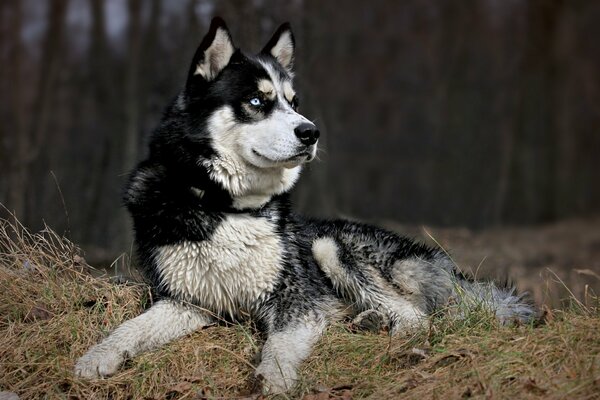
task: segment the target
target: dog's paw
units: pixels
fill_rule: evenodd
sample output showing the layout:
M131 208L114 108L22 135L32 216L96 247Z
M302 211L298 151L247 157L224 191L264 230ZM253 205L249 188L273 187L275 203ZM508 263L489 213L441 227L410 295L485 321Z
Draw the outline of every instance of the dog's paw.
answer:
M355 328L359 330L372 332L377 333L388 327L390 325L390 321L389 317L385 314L379 311L372 309L361 312L355 317L352 322Z
M283 367L278 364L276 365L262 363L256 368L255 375L256 379L261 383L263 394L268 395L281 394L290 391L295 386L297 378L297 374L295 369L291 367Z
M119 367L124 361L124 357L123 353L118 351L112 347L102 346L101 344L93 347L77 361L74 370L75 375L84 378L91 379L104 377L112 375L117 371Z

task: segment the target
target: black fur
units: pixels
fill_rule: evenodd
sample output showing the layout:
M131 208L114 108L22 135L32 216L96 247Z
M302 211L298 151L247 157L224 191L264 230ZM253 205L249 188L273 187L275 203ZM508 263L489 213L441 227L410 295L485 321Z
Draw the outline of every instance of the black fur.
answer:
M284 84L291 83L294 40L288 25L283 24L258 56L249 56L234 48L224 22L216 18L194 57L185 88L169 106L151 138L149 155L131 172L123 200L133 219L136 246L141 270L163 299L143 314L123 324L101 343L93 347L77 363L75 369L80 376L93 377L113 374L125 358L173 340L214 321L214 313L220 319L233 320L250 316L267 336L262 360L256 371L257 377L264 377L270 391L290 390L296 378L296 370L328 322L345 314L352 317L368 314L384 316L393 334L407 332L419 326L426 317L448 302L451 297L464 293L468 302L487 302L501 321L531 319L536 312L509 289L467 279L455 269L450 259L442 252L379 228L355 222L310 219L294 214L291 209L288 192L296 178L287 182L283 172L313 158L315 147L299 141L294 124L311 123L296 112L297 98L290 100ZM236 157L242 159L242 176L246 171L254 179L242 181L251 188L241 195L232 187L229 171L217 170ZM241 132L254 153L255 136L267 151L277 149L285 156L274 160L256 151L257 160L238 149L239 143L230 140L228 135ZM216 62L207 75L204 58L218 35L225 44L228 63ZM271 79L275 91L279 91L275 98L260 90L258 82ZM194 286L208 275L211 286ZM238 282L251 282L253 290L245 291ZM284 39L285 58L275 50ZM220 132L215 132L214 116L221 118ZM277 243L266 251L259 247L266 243ZM275 178L262 187L261 178ZM178 278L167 277L170 270L176 273ZM281 59L291 62L285 66L278 64ZM288 157L290 145L297 152ZM265 127L270 127L267 137L263 135ZM260 157L272 163L264 166ZM262 101L250 106L256 97ZM231 255L231 246L239 253ZM283 128L285 135L276 136ZM271 132L277 140L271 141Z
M123 199L132 217L140 269L163 299L143 314L122 324L109 337L89 350L74 366L77 374L88 378L113 374L125 358L166 343L214 321L214 316L228 320L251 316L267 337L256 376L265 378L267 391L288 391L296 380L296 370L328 322L343 316L382 315L394 334L412 330L453 296L463 293L467 304L486 301L501 321L530 320L535 312L509 289L464 278L444 253L382 229L356 222L316 220L296 215L291 210L288 194L301 164L313 159L316 147L297 138L296 127L311 123L295 111L298 99L290 100L290 87L294 40L288 25L283 24L258 56L249 56L234 48L223 20L215 19L194 57L185 88L169 106L151 138L149 155L131 173ZM273 88L261 93L259 81L270 78ZM205 66L206 53L215 57L213 65ZM261 154L255 146L270 154ZM220 55L227 55L227 64ZM223 53L213 52L224 47Z

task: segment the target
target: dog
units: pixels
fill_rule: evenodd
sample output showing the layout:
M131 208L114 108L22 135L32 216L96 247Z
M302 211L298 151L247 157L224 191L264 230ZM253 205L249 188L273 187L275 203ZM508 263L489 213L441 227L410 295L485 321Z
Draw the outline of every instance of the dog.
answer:
M297 370L330 322L351 317L358 324L365 321L388 328L392 335L413 332L432 314L456 298L466 304L485 304L502 323L532 321L536 309L510 288L487 282L477 282L461 274L446 253L371 225L340 220L328 221L302 217L291 212L288 194L299 177L302 165L315 159L320 133L316 126L298 111L299 101L293 85L295 42L289 23L281 26L258 55L247 55L235 47L225 22L216 17L192 59L184 90L168 105L161 122L151 137L148 157L133 170L124 193L125 203L133 219L136 247L141 269L161 299L141 315L123 323L76 362L75 374L90 379L114 374L125 359L167 343L220 320L252 319L267 338L255 374L267 394L290 391L297 380Z

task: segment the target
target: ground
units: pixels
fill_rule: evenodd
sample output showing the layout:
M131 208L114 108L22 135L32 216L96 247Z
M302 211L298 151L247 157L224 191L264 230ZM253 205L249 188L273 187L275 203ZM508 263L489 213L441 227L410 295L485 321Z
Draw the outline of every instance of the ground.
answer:
M578 280L587 279L591 286L598 283L600 240L599 219L571 221L534 229L507 229L478 233L453 229L428 229L432 237L445 247L450 247L456 262L465 267L482 265L480 273L505 272L540 299L546 299L545 318L537 325L501 327L483 310L475 310L459 321L445 313L432 317L424 329L411 336L389 337L386 332L371 333L357 332L350 322L337 324L328 330L300 371L301 380L297 389L284 398L311 400L334 399L434 399L475 398L596 399L600 390L600 310L597 297ZM78 380L71 374L75 360L121 322L138 314L153 301L144 284L118 283L114 278L92 276L84 254L73 244L49 230L33 234L15 222L1 220L0 225L0 391L14 392L22 398L199 399L261 399L250 379L261 340L251 324L226 325L207 328L155 351L144 354L126 363L114 377L93 381ZM421 229L385 224L403 232L421 235ZM551 273L538 277L551 266L556 276ZM565 282L565 286L553 282L558 276ZM578 297L570 297L567 287ZM560 309L555 305L564 298Z

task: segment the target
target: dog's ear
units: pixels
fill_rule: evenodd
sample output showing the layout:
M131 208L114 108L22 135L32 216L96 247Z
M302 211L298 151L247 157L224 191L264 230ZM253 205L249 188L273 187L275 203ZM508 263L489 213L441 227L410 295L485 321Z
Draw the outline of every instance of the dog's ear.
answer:
M293 68L295 47L295 40L289 23L283 23L277 30L261 52L262 54L269 55L275 58L287 71L291 73Z
M215 17L212 21L208 32L202 41L195 54L188 75L188 84L193 80L199 77L203 78L207 82L215 79L222 70L228 65L230 60L236 49L232 41L230 33L224 21L219 17Z

